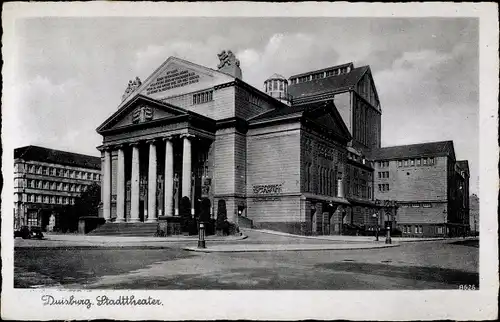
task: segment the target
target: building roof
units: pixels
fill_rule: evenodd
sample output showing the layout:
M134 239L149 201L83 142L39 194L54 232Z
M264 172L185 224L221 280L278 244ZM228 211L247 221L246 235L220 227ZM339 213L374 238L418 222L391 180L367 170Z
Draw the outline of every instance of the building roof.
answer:
M272 76L268 77L266 81L268 80L279 79L284 80L288 80L283 76L279 74L275 73Z
M258 121L266 119L271 119L280 117L284 117L291 114L300 113L306 110L308 106L304 105L297 105L293 106L278 108L272 110L259 115L258 115L250 120L251 121Z
M352 62L348 62L350 63L347 63L339 65L329 67L318 70L311 71L303 73L297 74L290 76L290 79L299 77L312 74L323 72L334 69L337 69L345 67L353 67L353 63Z
M36 146L30 145L24 147L16 148L14 151L14 159L22 159L26 161L35 161L80 167L89 168L99 170L101 169L101 158L93 156L57 150Z
M453 141L442 141L438 142L432 142L408 145L393 146L389 147L384 147L379 149L375 149L371 151L370 156L373 160L382 160L397 159L417 157L426 156L454 156L454 150Z
M369 70L369 66L363 66L361 67L353 68L350 72L343 74L316 79L296 84L289 85L288 90L289 94L294 98L298 98L307 96L320 94L334 91L347 90L358 83L364 74Z

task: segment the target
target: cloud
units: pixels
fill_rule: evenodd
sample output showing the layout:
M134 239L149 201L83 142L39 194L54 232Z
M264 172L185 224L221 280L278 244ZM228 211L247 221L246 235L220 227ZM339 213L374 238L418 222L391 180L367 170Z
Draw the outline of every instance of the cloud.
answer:
M47 77L38 76L26 83L19 86L17 90L17 107L14 114L14 121L16 130L15 145L19 146L31 144L38 144L49 147L95 154L98 153L95 149L97 136L92 134L94 120L86 105L82 104L83 98L89 95L87 89L75 79L59 84L55 84ZM92 145L92 138L95 140Z

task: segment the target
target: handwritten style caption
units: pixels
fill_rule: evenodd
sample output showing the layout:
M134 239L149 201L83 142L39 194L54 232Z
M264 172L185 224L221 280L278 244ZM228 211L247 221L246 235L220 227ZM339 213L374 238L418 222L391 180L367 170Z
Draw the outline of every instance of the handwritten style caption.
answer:
M160 306L164 304L160 300L150 297L146 298L138 298L133 295L129 296L120 296L113 298L104 295L93 298L78 298L73 295L69 297L61 297L57 298L51 295L42 295L41 299L43 306L83 306L90 310L94 305L99 306Z

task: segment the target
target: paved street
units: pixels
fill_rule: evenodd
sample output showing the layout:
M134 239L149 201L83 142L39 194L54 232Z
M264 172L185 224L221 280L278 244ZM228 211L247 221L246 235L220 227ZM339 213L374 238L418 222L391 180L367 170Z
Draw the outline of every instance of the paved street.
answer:
M15 247L15 287L53 287L99 289L299 289L339 290L348 289L356 290L395 289L456 289L462 284L473 284L478 288L478 242L472 240L460 241L430 241L402 243L397 247L376 249L291 251L216 253L202 253L186 251L181 248L196 245L191 242L174 242L160 248L145 247L71 248L38 249L34 247ZM282 245L303 243L311 245L329 242L249 232L248 239L229 242L236 244L255 243ZM228 242L211 242L215 245L228 245Z

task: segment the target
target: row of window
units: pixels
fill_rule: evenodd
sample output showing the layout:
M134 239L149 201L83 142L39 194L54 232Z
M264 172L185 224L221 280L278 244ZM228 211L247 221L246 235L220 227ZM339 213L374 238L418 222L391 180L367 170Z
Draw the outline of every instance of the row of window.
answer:
M389 185L390 184L378 184L378 188L379 192L385 192L390 190Z
M57 196L53 196L34 194L27 194L27 198L26 201L29 202L35 203L56 204L72 204L72 206L75 202L75 197Z
M316 170L318 194L325 195L333 196L337 196L338 191L337 176L337 166L335 169L331 169L319 166L318 166ZM306 163L305 180L305 191L313 192L313 165L310 163Z
M55 176L73 178L79 179L96 180L94 181L100 180L100 174L82 171L78 171L72 170L53 167L36 165L28 165L28 173L44 175L48 175Z
M275 80L265 82L265 91L276 91L278 90L283 91L285 88L286 90L286 85L287 85L284 80L280 80L274 79Z
M413 208L417 208L421 207L426 208L431 208L432 206L432 204L430 203L413 203L409 204L401 204L401 207L404 208L409 208L409 207Z
M202 104L213 100L213 91L211 90L209 91L198 93L193 95L193 105Z
M420 166L433 165L435 164L435 158L431 157L432 158L420 158L414 159L398 160L398 167Z
M37 180L27 179L27 187L35 189L45 189L49 190L62 191L80 192L86 190L87 185L79 184L74 184L58 182L53 181Z
M378 165L380 168L389 167L389 161L378 161Z
M308 81L322 78L344 74L348 73L349 71L348 67L341 67L343 68L339 68L313 74L291 79L290 81L292 85L295 84L306 82Z
M408 225L404 225L402 226L403 230L403 233L412 233L413 230L415 234L421 234L423 233L423 229L422 225L414 225L416 226ZM414 228L414 230L411 229ZM438 227L441 228L443 227Z
M385 172L378 172L378 178L389 178L389 172L387 171L383 171Z

